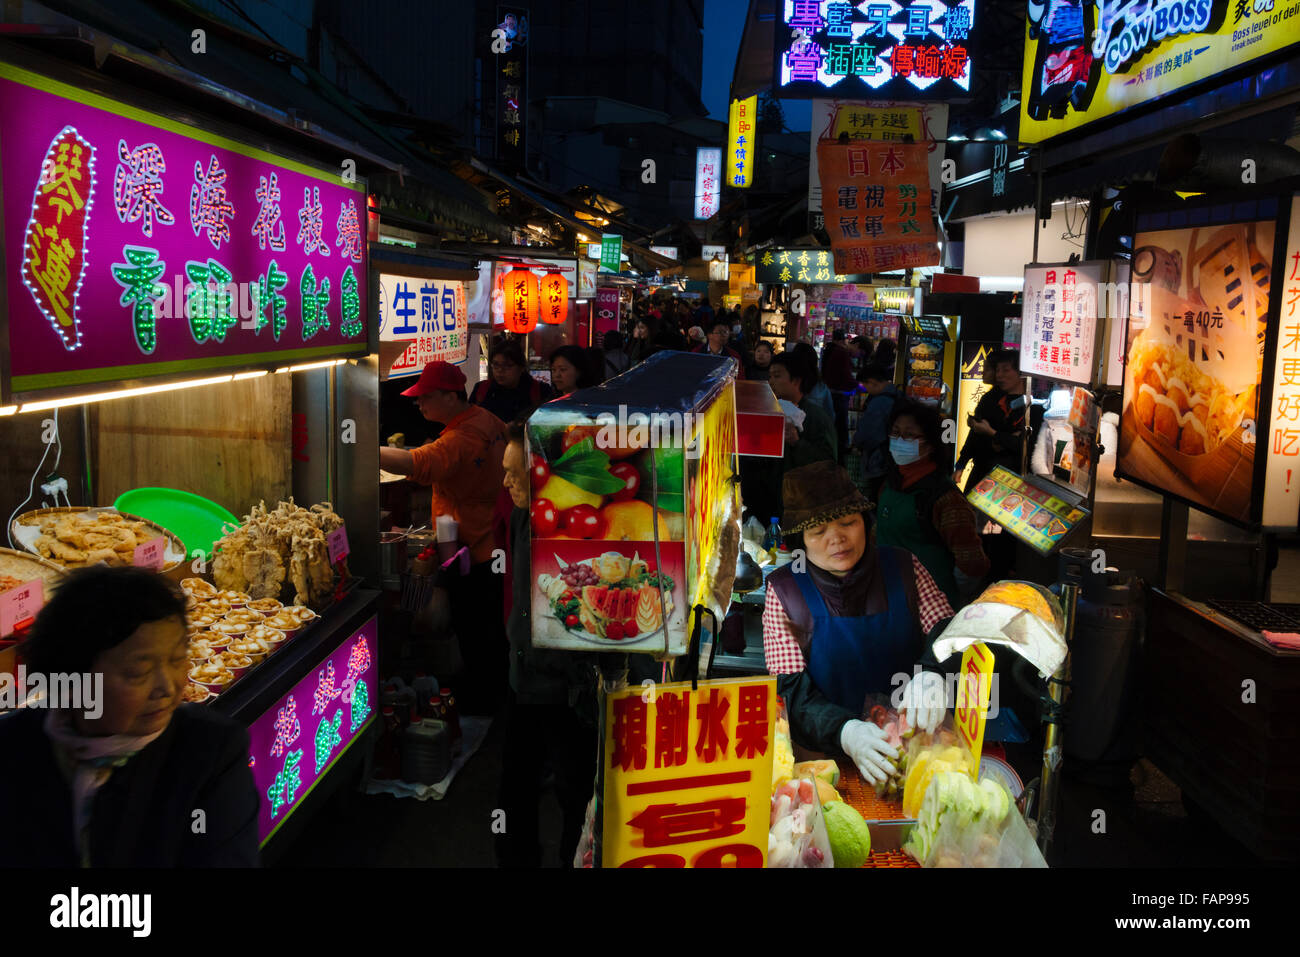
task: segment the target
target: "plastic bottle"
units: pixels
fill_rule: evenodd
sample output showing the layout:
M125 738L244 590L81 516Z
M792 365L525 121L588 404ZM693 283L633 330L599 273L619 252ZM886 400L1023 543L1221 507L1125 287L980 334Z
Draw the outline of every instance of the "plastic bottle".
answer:
M461 731L458 711L451 688L444 687L439 690L445 707L454 745L461 739Z
M772 516L763 541L763 549L767 551L774 551L782 544L783 539L778 516Z
M437 693L438 685L436 677L428 676L422 671L416 673L412 686L416 701L422 709L432 696ZM435 714L432 714L425 710L424 715L430 717L439 717Z
M446 776L451 767L450 737L446 723L426 718L407 728L403 735L401 776L404 781L429 785L435 784Z

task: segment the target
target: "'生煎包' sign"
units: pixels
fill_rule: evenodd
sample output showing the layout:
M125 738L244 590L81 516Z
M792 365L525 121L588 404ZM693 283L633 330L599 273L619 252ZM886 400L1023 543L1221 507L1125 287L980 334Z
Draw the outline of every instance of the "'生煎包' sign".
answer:
M365 187L350 174L317 169L7 64L0 64L0 174L3 182L4 266L8 280L8 389L11 394L263 363L366 354L367 257Z

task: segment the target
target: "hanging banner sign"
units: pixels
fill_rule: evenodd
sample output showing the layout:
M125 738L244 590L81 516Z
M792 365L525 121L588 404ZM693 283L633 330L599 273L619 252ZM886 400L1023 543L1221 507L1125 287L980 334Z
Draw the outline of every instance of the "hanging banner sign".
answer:
M754 161L754 144L757 121L757 95L745 99L732 101L729 112L728 155L729 166L726 176L726 183L736 188L749 188L752 184Z
M819 173L823 189L823 212L838 274L873 272L938 265L940 258L932 212L927 150L924 144L839 143L824 140L817 145Z
M1075 0L1071 2L1029 3L1022 77L1020 142L1035 143L1162 97L1300 42L1300 6L1293 0L1156 0L1126 3L1113 0Z
M601 271L616 273L620 272L622 251L621 250L621 235L603 234L601 243L600 266Z
M200 374L256 364L366 355L367 265L365 182L342 182L338 172L318 169L215 134L8 64L0 64L0 156L7 310L8 395L165 375Z
M576 299L589 299L595 295L597 284L598 264L583 259L578 261L578 291Z
M1024 291L1020 353L1020 370L1025 375L1091 386L1095 375L1094 352L1098 312L1098 293L1107 267L1104 262L1042 267L1027 267L1024 271Z
M381 273L379 277L379 351L381 376L385 379L418 375L429 361L440 360L455 364L465 361L468 350L468 314L465 282L434 280Z
M1267 434L1267 457L1262 524L1267 527L1295 531L1300 513L1300 195L1292 199L1276 353L1274 365L1271 410Z
M812 248L777 248L765 250L757 256L756 279L759 283L773 284L795 282L840 284L852 280L851 276L834 274L831 250Z
M657 685L648 691L639 686L611 694L605 700L603 867L765 867L768 838L776 705L775 678L761 678L700 681L695 689L690 682Z
M493 50L491 58L496 76L497 148L498 159L511 168L521 170L526 168L528 112L528 50L529 18L527 10L502 6L497 8L498 21L493 31Z
M833 0L781 0L775 36L776 45L774 74L780 98L844 97L946 100L967 97L976 63L972 50L977 5L975 0L903 0L855 4Z
M707 220L717 213L720 203L720 186L723 173L721 149L700 147L697 151L694 202L694 218L701 220Z
M618 329L620 318L620 303L619 290L614 287L599 287L596 294L596 307L597 329L601 332Z

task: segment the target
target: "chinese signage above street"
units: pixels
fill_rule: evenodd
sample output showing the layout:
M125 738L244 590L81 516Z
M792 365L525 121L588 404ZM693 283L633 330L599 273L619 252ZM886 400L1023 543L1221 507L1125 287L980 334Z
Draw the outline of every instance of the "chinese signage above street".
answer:
M379 307L380 371L383 378L388 379L419 374L427 362L437 360L458 363L465 361L468 346L467 327L468 321L465 283L458 281L433 280L386 274L379 275Z
M696 174L694 200L694 215L696 219L707 220L717 213L720 203L720 182L723 174L721 149L700 147L697 152Z
M1292 199L1275 359L1269 431L1267 435L1267 459L1262 524L1267 527L1295 530L1300 513L1300 195Z
M616 234L603 234L601 243L600 264L600 271L617 273L621 271L622 245L621 236Z
M726 173L726 183L737 188L747 188L752 186L757 118L757 95L745 99L732 101L729 113L728 158L729 167Z
M503 164L517 170L525 168L527 155L528 41L529 29L529 16L526 10L505 6L497 8L497 24L493 32L492 61L495 65L497 118L497 156Z
M831 250L812 248L778 248L764 250L756 256L756 281L761 284L796 283L830 283L841 284L853 280L849 275L835 275Z
M822 140L817 149L825 227L831 241L837 273L863 273L937 265L940 258L932 212L927 149L925 144L853 142L844 143Z
M3 204L10 394L281 361L365 355L367 299L366 195L363 184L341 181L338 171L325 172L12 66L0 63L0 176L5 185Z
M601 864L605 867L765 867L768 838L776 705L775 678L714 680L658 685L648 691L639 686L609 695L606 700L604 760L604 825Z
M377 618L373 618L343 642L319 665L249 727L250 753L249 766L259 795L258 836L264 845L328 771L362 735L375 716L377 684Z
M971 46L976 17L976 0L911 0L851 3L846 0L780 0L782 14L777 27L775 75L781 98L816 98L820 97L946 100L968 97L974 67Z
M1030 3L1022 78L1020 141L1035 143L1161 97L1300 41L1300 7L1292 0L1160 0L1126 3L1112 0Z
M1091 386L1095 375L1094 349L1098 312L1098 291L1103 280L1106 263L1096 262L1044 267L1027 267L1024 272L1024 290L1020 355L1020 371L1026 375Z

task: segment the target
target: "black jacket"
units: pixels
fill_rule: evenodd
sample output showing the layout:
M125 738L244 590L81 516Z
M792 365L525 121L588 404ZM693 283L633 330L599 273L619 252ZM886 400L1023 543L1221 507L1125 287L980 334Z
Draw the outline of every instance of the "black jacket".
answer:
M1012 396L996 386L980 399L973 416L975 420L986 419L995 431L995 435L989 436L970 431L956 464L957 471L964 469L967 462L974 462L974 467L966 487L971 488L998 464L1017 474L1021 473L1023 448L1026 437L1026 410L1028 406L1028 396Z
M166 730L120 769L95 793L90 825L90 862L93 867L257 867L259 798L248 766L250 738L242 726L199 705L180 705ZM73 832L72 788L57 764L52 743L44 730L45 710L24 710L0 718L0 755L8 771L0 776L0 820L5 821L6 837L0 841L0 867L40 867L77 868L80 863ZM197 809L203 811L203 833L195 833Z

